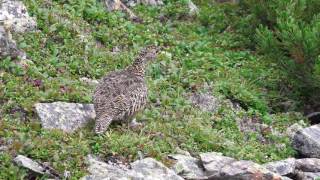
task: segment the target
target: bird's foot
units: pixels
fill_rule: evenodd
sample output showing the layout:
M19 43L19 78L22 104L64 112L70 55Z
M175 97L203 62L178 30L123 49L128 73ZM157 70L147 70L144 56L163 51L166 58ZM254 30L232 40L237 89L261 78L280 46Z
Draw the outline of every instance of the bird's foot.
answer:
M143 126L143 123L140 123L136 121L136 118L135 118L129 123L129 127L133 129L138 128Z

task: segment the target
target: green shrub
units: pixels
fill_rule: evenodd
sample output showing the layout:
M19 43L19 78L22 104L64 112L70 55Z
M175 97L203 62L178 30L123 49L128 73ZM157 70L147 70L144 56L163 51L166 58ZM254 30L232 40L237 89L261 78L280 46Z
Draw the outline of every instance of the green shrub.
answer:
M300 96L304 102L313 103L309 100L316 100L315 96L319 88L319 84L317 82L317 61L319 61L320 49L320 14L318 10L320 7L320 1L314 0L284 0L280 1L274 0L245 0L240 3L243 12L247 13L246 18L246 23L248 30L245 35L253 37L252 41L257 49L271 59L271 63L276 63L279 68L286 72L289 83L296 95Z

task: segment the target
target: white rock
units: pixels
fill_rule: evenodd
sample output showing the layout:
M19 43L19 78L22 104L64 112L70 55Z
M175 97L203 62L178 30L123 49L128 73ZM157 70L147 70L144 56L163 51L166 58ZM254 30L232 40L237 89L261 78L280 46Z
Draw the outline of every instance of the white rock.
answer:
M155 179L162 180L169 180L167 179L174 180L182 180L184 179L179 176L172 170L168 168L161 163L151 158L146 158L142 160L136 161L131 164L132 170L130 173L131 176L133 176L133 178L141 178L147 180L151 180ZM133 174L132 172L133 170Z
M241 160L243 161L236 161L223 167L220 172L220 177L224 179L229 179L250 180L255 179L264 180L277 179L281 179L281 176L270 171L266 169L262 166L253 162L249 161L245 161Z
M310 172L298 172L297 175L297 180L316 180L320 179L320 172L316 173Z
M193 0L189 0L188 3L189 13L190 15L194 15L199 13L199 9L198 8L192 1Z
M62 130L66 132L72 132L84 126L91 120L95 118L95 112L93 104L68 103L64 102L55 102L53 103L39 103L35 104L35 108L37 113L40 118L43 128L50 129L58 129Z
M108 164L100 161L89 155L87 159L89 166L88 170L91 175L86 176L81 179L84 180L95 180L106 179L119 180L117 179L124 180L134 179L145 180L184 180L179 176L172 170L166 167L161 163L151 158L144 158L146 159L136 161L131 164L131 169L115 165Z
M206 153L201 153L200 156L201 162L202 162L205 169L206 173L208 176L219 177L221 169L228 164L229 164L236 161L235 159L228 157L222 155L222 153L210 152Z
M36 29L36 23L35 18L29 16L29 15L26 8L22 2L21 1L7 0L3 0L2 2L1 0L0 13L0 21L3 22L4 26L12 31L17 32L22 32L31 31Z
M18 165L26 168L32 170L32 171L40 174L44 174L45 173L45 169L38 163L29 158L22 155L18 155L13 161Z
M294 158L287 158L289 159L267 163L263 165L264 167L273 172L279 174L283 176L284 175L294 174L296 165L296 162Z
M169 155L169 158L172 159L176 160L176 162L172 168L176 173L186 179L207 179L207 176L205 176L205 172L204 171L202 167L201 169L201 164L199 160L196 158L192 157L188 155L174 154L176 155Z
M320 159L314 158L304 158L302 159L297 159L296 162L296 169L300 171L309 172L320 172Z
M292 140L293 138L296 133L297 132L302 130L303 129L302 125L301 125L298 123L294 123L294 124L288 127L286 131L286 135L290 137Z
M293 141L293 147L303 155L307 157L316 158L320 158L320 125L314 125L309 127L298 131L294 136Z
M277 179L281 179L281 176L272 172L260 165L250 161L238 161L232 158L224 156L220 153L213 152L209 153L204 153L200 154L200 157L209 179L227 180L231 180L235 179L240 180L248 180L257 179L262 180Z

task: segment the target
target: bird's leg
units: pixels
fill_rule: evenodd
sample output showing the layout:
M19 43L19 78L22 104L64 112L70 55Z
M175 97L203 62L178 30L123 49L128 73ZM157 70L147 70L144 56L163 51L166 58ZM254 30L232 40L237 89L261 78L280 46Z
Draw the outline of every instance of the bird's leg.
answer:
M140 126L143 125L143 124L136 121L136 118L133 118L129 125L131 128L135 128Z

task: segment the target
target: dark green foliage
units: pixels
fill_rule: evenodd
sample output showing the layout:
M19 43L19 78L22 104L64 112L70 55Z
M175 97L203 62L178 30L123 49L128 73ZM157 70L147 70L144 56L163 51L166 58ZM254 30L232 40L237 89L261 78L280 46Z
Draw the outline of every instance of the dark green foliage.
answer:
M319 11L320 7L320 2L315 0L285 0L281 1L271 0L245 0L240 4L245 12L250 14L246 15L249 30L246 35L251 37L255 37L255 39L251 38L252 42L256 43L258 50L269 57L271 63L275 63L282 70L287 74L281 79L287 79L287 86L292 86L294 96L299 98L302 102L314 104L318 99L319 84L317 63L319 61L320 49L320 15Z

